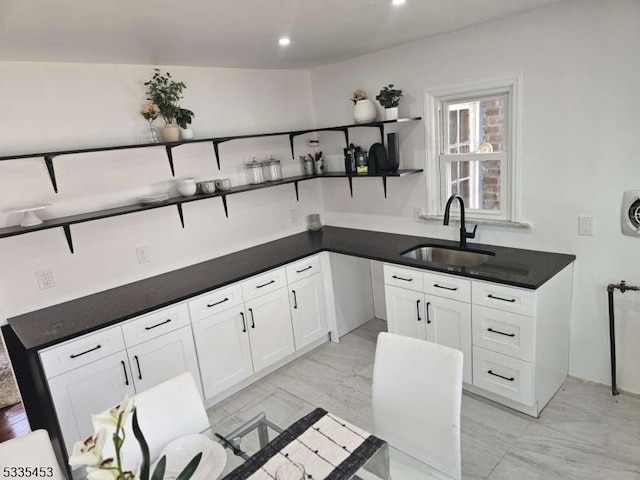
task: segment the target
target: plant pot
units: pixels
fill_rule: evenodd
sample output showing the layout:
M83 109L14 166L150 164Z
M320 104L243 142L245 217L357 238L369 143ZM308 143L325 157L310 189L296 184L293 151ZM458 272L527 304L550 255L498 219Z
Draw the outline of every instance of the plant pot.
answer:
M194 138L194 134L192 129L191 128L187 128L185 129L181 129L181 136L183 140L191 140Z
M397 120L398 118L398 107L393 107L391 108L386 108L385 111L385 120Z
M358 124L363 123L367 123L371 122L375 120L377 115L377 110L374 102L370 99L364 99L357 102L354 107L354 121Z
M162 128L162 137L165 142L176 142L180 140L180 131L178 126L174 124L169 124Z

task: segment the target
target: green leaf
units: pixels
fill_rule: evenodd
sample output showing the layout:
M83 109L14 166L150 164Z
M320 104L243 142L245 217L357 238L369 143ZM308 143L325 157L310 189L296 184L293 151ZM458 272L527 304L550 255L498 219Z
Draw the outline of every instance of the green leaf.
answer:
M143 457L142 462L140 469L140 480L149 480L150 460L150 453L148 445L140 428L137 416L137 410L134 406L133 412L132 423L132 428L135 436L140 446L141 452Z
M192 476L197 468L200 462L202 455L202 451L196 455L182 471L176 478L176 480L189 480Z
M161 458L156 465L151 480L163 480L166 466L166 456L162 456Z

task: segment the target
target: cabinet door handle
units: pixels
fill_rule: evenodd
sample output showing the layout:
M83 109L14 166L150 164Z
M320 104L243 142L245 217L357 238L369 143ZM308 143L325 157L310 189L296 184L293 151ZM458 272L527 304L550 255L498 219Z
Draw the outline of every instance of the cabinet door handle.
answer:
M416 304L417 306L417 321L420 322L422 320L420 314L420 304L421 300L417 300Z
M121 360L121 363L123 368L125 379L125 385L128 386L129 384L128 376L126 368L125 362Z
M488 372L489 374L503 379L508 381L512 382L516 379L513 377L506 377L495 373L490 370L488 370Z
M140 366L139 360L137 355L135 355L134 358L136 362L138 371L138 376L139 380L142 380L142 378Z
M297 298L296 291L294 290L292 290L292 292L294 300L294 304L293 308L296 309L298 308L297 302Z
M431 302L427 302L426 305L426 316L427 324L430 324L431 322L429 314L429 307Z
M248 310L251 316L251 327L255 329L255 322L253 310L254 309L250 308Z
M409 282L414 280L412 279L414 278L405 278L394 275L393 274L392 278Z
M257 285L256 288L259 289L269 285L275 283L275 280L272 280L266 283L261 285Z
M459 289L456 287L448 287L440 285L436 283L436 284L433 285L434 287L451 291L456 291Z
M95 347L77 354L71 354L69 358L74 359L81 356L100 349L103 347L99 344Z
M151 326L145 327L145 330L151 330L158 327L166 324L171 322L172 320L173 319L168 319L162 322Z
M229 300L229 298L225 297L223 300L209 304L205 305L209 308L210 308L223 303Z
M311 265L307 266L307 267L300 270L296 270L296 273L301 273L307 270L309 270L313 268L313 267L314 266Z
M509 299L496 296L492 295L493 294L488 294L487 297L489 298L507 302L513 303L517 300L515 298Z
M488 328L487 331L498 334L510 337L515 337L515 333L508 334L500 331L494 330L492 328Z
M242 332L245 333L247 332L246 327L245 316L243 312L240 312L240 313L242 320L243 327Z

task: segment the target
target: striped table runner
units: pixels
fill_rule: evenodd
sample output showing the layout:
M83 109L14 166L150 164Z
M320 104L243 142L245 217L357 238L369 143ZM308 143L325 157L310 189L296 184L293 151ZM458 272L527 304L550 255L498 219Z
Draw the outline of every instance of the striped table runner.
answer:
M389 478L388 448L386 442L320 408L297 421L239 467L227 475L223 480L275 480L276 470L283 464L292 462L302 464L309 480L348 480L377 453L384 455L376 469L382 469L381 478Z

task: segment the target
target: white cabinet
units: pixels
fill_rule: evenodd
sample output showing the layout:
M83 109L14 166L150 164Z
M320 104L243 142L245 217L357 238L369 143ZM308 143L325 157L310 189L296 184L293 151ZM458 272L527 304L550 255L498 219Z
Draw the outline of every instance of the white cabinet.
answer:
M295 352L294 342L289 303L289 296L286 288L281 289L253 299L245 303L250 342L254 368L256 373L289 355Z
M205 398L211 398L250 376L254 373L253 368L249 338L248 326L243 304L214 315L193 324L193 329L197 350Z
M387 313L388 331L396 334L425 340L427 338L426 329L426 319L424 311L424 295L423 293L398 287L391 285L386 285L385 290Z
M314 274L302 279L289 284L292 323L295 341L296 351L326 336L328 330L327 317L327 313L323 279L321 274ZM294 272L308 267L304 267L294 270Z
M91 415L102 411L118 403L127 395L131 396L135 394L131 372L125 350L121 351L62 374L48 380L49 387L67 450L70 454L75 441L85 438L94 432L91 422Z

